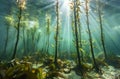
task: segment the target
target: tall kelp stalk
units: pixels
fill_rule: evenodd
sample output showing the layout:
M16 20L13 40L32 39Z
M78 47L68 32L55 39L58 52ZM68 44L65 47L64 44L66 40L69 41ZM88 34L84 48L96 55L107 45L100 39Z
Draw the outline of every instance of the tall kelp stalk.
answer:
M100 71L95 59L94 51L92 41L92 37L89 23L89 0L86 0L85 2L86 10L86 14L87 22L86 20L88 31L89 36L90 48L93 60L94 65L96 72L99 72Z
M47 39L47 45L46 43L47 47L46 51L49 55L49 44L50 32L50 17L48 15L46 20L47 22L47 32L46 30L48 38Z
M22 10L25 9L25 5L26 1L24 0L17 0L17 2L19 10L18 18L17 29L17 33L15 45L14 50L12 57L12 59L14 59L16 55L18 43L19 42L20 30L20 24L22 16Z
M83 52L81 51L82 49L82 37L81 33L82 35L81 28L82 30L81 26L80 17L80 11L81 13L80 8L80 3L81 5L80 0L75 0L77 1L76 6L77 11L76 9L76 14L77 20L76 18L77 22L78 31L79 39L79 49L81 53L81 59L83 62Z
M101 41L104 53L105 59L106 61L107 59L107 55L105 46L104 37L104 32L102 20L102 11L101 13L102 9L101 7L103 6L101 5L99 0L97 0L98 2L98 13L100 26L101 36Z
M55 65L57 65L57 61L58 49L58 42L59 30L59 1L57 0L56 6L56 10L57 22L56 32L55 39L55 56L54 61Z
M83 75L82 67L81 63L81 59L80 56L81 58L80 54L81 52L79 50L79 42L78 35L78 31L77 18L77 12L76 14L77 11L76 10L77 0L74 0L74 21L75 33L76 46L77 55L78 61L78 65L82 75Z

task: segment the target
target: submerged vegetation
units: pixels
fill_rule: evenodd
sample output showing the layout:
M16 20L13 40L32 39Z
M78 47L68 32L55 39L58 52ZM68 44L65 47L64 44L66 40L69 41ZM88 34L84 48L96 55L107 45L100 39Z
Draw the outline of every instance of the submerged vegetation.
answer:
M106 79L108 78L104 75L105 73L108 77L107 71L115 73L114 76L115 79L119 79L120 77L119 71L120 65L120 56L118 52L118 54L112 53L109 52L113 51L109 49L109 45L110 41L108 38L109 37L106 33L107 28L105 28L104 19L102 16L107 14L103 13L105 6L102 1L98 0L84 0L86 1L78 0L60 0L50 1L50 5L48 6L43 8L42 2L38 0L35 3L31 0L32 1L26 0L14 0L9 3L13 6L9 7L10 11L10 12L5 15L4 16L4 24L6 32L5 41L3 49L3 51L1 47L0 56L0 79ZM48 7L52 7L53 8L48 10ZM119 70L117 72L115 68ZM48 5L48 3L44 4ZM94 4L94 9L93 7Z
M55 57L54 62L57 66L57 61L58 49L58 42L59 30L59 4L58 0L57 0L56 5L56 10L57 22L56 30L55 41Z
M15 45L13 54L12 59L14 59L16 55L18 43L19 42L20 30L20 24L22 16L22 10L24 9L25 5L25 1L17 1L19 10L18 19L17 28L16 26L17 31L17 35Z
M90 48L92 56L95 69L97 72L100 72L99 68L96 62L94 52L92 40L92 35L90 30L89 19L89 7L88 9L89 5L89 1L87 0L86 0L86 4L85 2L86 8L86 12L87 24L88 32L89 36Z
M105 59L107 62L107 57L105 45L104 36L104 32L102 20L102 8L100 6L100 1L96 1L98 2L98 10L99 20L101 32L101 41L103 48Z

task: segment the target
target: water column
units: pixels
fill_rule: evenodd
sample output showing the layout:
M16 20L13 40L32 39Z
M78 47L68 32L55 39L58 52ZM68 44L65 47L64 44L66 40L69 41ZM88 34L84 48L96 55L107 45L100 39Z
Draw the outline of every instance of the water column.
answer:
M71 31L72 33L71 28L71 22L70 18L71 20L70 15L70 1L68 0L63 0L63 6L62 4L60 11L61 9L62 14L61 14L63 22L62 27L63 36L62 34L63 39L62 42L62 46L63 52L66 52L68 56L69 52L70 54L70 50L71 48L70 43L72 43L71 40L72 42L71 35Z

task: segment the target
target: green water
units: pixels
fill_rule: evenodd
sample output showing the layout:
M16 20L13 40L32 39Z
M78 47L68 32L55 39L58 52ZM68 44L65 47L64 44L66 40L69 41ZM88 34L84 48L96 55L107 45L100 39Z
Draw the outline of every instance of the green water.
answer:
M35 62L43 62L43 64L46 65L44 62L46 59L46 61L52 58L52 62L55 66L55 70L59 66L56 66L60 64L58 60L62 62L67 60L72 61L76 63L78 69L83 72L86 70L83 65L84 63L88 63L94 66L95 71L100 72L100 69L98 65L102 66L104 62L105 63L114 67L119 68L120 68L120 34L120 7L119 5L120 1L116 0L61 0L10 0L4 1L6 0L0 0L0 55L0 61L3 62L9 62L14 59L19 59L19 63L22 60L26 59L33 64L35 64ZM41 79L43 78L38 78Z

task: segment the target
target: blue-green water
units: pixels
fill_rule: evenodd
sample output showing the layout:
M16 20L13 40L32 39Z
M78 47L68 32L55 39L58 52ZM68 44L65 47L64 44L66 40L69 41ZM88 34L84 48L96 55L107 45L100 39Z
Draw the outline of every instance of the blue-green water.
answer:
M78 63L79 58L78 57L78 53L76 49L77 48L78 48L80 56L81 62L86 62L93 63L90 61L93 61L93 57L91 51L93 48L93 52L96 59L102 58L104 61L105 57L104 53L105 51L103 49L105 48L106 52L107 56L106 60L108 60L108 64L115 66L120 67L120 21L120 1L118 0L89 0L86 8L86 1L84 0L76 0L78 1L75 6L74 1L75 0L58 0L58 6L57 4L57 0L4 0L0 0L0 60L3 61L5 60L10 61L15 58L19 58L20 59L24 58L26 56L33 56L39 53L38 58L44 54L43 59L47 54L49 59L50 55L54 60L55 61L54 57L55 57L56 54L57 59L65 59L72 60ZM104 48L101 40L101 33L100 22L102 23L102 27L103 33ZM109 60L112 55L114 60L115 59L116 59L113 64L109 62L113 60ZM90 37L89 35L91 31L91 35L92 49L91 48ZM89 26L90 30L89 32L87 21L89 22ZM17 36L18 36L18 42L17 44L16 44ZM34 61L37 61L37 57L35 57ZM75 30L76 25L78 25L77 26L77 30ZM18 34L18 28L19 30L19 36L17 34ZM56 41L57 43L57 49L56 49ZM58 31L58 35L56 36L57 31ZM75 12L76 14L76 20L75 17ZM57 50L57 56L56 53L55 49L56 51ZM13 56L14 52L16 54ZM99 10L100 12L100 17L99 14ZM75 39L78 37L78 40ZM77 36L76 38L76 34L77 32ZM82 57L84 61L82 61ZM86 13L88 12L88 15ZM16 47L15 49L15 43ZM100 19L101 16L101 21Z
M34 38L35 38L34 43L36 48L34 52L38 51L43 50L45 51L47 42L48 42L47 37L48 37L46 29L47 27L46 19L50 17L50 24L49 43L49 53L52 54L54 53L54 49L55 39L54 41L56 22L56 13L55 6L56 4L54 0L49 0L45 2L41 0L40 1L36 0L37 1L28 0L25 5L26 9L24 11L23 9L22 17L25 17L20 21L26 23L26 25L21 25L20 26L21 31L20 32L20 38L17 51L21 56L24 50L23 41L24 37L26 46L28 41L29 43L27 47L30 49L29 52L32 51L32 47L33 45L31 43L32 40L30 31L29 33L30 37L27 36L27 28L32 27L36 26ZM102 14L103 27L104 31L105 43L106 49L108 53L111 52L117 54L119 54L120 48L119 39L120 41L119 34L120 34L119 31L120 22L119 24L120 16L120 10L119 1L115 0L103 0L102 2L101 0ZM15 0L5 1L1 0L0 3L1 4L0 11L0 26L1 24L0 30L0 34L1 38L0 41L1 41L0 45L1 51L0 49L1 54L4 50L4 48L6 37L6 29L8 25L9 27L9 31L7 49L7 54L12 54L13 50L14 50L14 46L16 38L16 30L14 27L17 23L18 15L17 11L18 11L17 7L16 2ZM73 36L72 27L74 25L71 21L75 19L71 16L73 16L73 12L70 7L70 6L74 5L70 2L66 2L68 1L61 0L60 3L60 10L59 8L60 14L60 21L59 44L59 51L62 52L66 52L70 54L71 53L76 51L75 46L73 42L74 40ZM96 53L102 52L102 46L100 40L100 34L99 21L97 11L97 4L95 0L92 0L90 3L89 20L90 18L90 28L92 33L94 44L96 48L94 49ZM86 43L90 42L89 41L87 30L86 22L85 9L84 1L81 0L81 3L82 2L80 7L81 11L80 16L81 24L82 36L82 40L87 42ZM7 16L11 17L14 21L13 24L7 23L5 17L7 17ZM85 45L84 48L88 53L89 51L89 44ZM23 39L22 28L24 26L25 34ZM37 39L40 34L40 37L37 41Z

